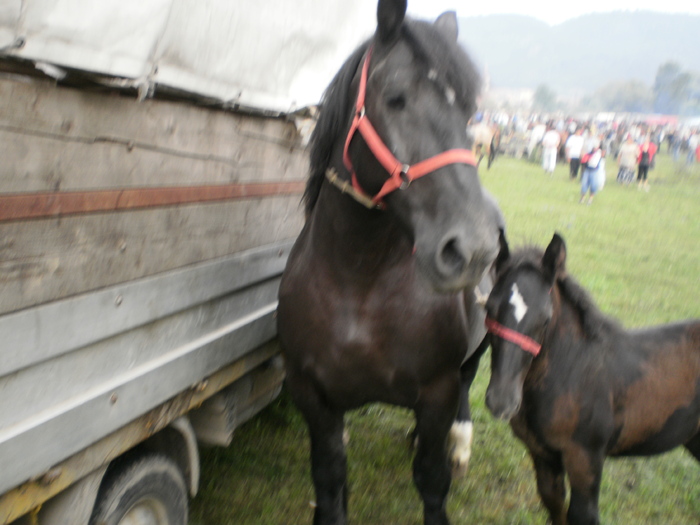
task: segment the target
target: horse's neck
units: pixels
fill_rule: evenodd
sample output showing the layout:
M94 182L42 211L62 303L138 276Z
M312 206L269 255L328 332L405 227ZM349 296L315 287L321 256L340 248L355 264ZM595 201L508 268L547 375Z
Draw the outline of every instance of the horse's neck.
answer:
M586 336L579 310L564 296L556 284L552 289L551 294L553 305L553 315L547 327L543 341L541 352L543 356L548 356L555 359L560 354L568 352L572 344L577 346L582 343Z
M401 230L395 218L385 211L368 209L325 180L309 220L309 242L313 243L314 252L332 264L354 269L360 272L376 272L384 266L390 267L411 256L412 245L405 232Z
M585 323L606 323L612 328L614 322L597 311L582 311L582 306L574 303L556 284L552 290L554 314L547 328L541 351L543 357L542 362L549 361L546 367L555 362L564 367L555 373L562 375L561 380L566 382L569 375L577 376L587 373L601 373L605 370L615 373L607 368L611 363L627 361L615 357L625 350L618 349L611 338L616 337L625 338L626 332L605 328L586 326Z

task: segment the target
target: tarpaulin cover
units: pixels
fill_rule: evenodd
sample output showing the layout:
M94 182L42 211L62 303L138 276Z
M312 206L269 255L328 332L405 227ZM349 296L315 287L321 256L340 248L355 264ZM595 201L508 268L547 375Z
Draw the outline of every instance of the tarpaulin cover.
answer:
M0 5L0 54L31 60L42 70L59 77L65 67L112 78L116 85L140 87L150 90L163 86L249 108L284 113L317 103L324 89L343 61L360 42L370 36L376 25L376 0L354 0L350 2L322 0L1 0Z

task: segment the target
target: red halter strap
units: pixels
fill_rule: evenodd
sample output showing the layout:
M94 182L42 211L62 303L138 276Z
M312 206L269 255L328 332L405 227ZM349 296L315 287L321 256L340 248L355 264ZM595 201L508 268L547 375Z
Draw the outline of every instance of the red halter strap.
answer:
M461 163L476 166L477 162L472 150L463 149L451 149L412 165L408 165L401 162L395 157L381 139L365 114L365 97L369 64L372 50L370 47L363 63L356 105L356 112L346 139L343 154L343 159L345 166L352 175L352 186L361 194L366 195L358 181L348 151L350 142L358 130L375 157L390 175L378 193L371 198L373 203L383 207L382 198L395 190L407 188L413 180L417 179L449 164Z
M533 356L537 356L541 349L541 344L538 343L533 339L523 334L504 326L492 319L487 317L485 320L485 324L489 332L505 340L515 344L525 351L532 354Z

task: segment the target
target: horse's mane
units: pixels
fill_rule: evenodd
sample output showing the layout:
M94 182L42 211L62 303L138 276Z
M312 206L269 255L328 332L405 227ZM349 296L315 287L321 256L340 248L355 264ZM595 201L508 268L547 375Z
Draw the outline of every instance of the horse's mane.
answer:
M556 284L563 300L567 302L578 315L584 335L587 339L601 340L613 333L622 331L621 325L614 319L604 314L598 307L588 292L568 273L557 277ZM540 248L533 246L526 246L511 254L506 268L502 272L515 267L528 266L541 273L541 263L544 252Z
M320 104L320 114L310 141L310 173L304 195L305 208L308 215L315 206L333 151L333 147L340 135L345 132L353 106L354 101L350 96L350 85L372 40L370 39L359 46L344 63L325 91ZM451 88L455 93L455 102L469 117L476 111L476 97L480 88L480 78L477 70L470 58L458 44L450 41L431 23L406 19L401 29L401 38L410 45L418 61L422 62L427 74L428 70L434 71L437 76L436 80Z
M590 295L573 277L567 275L557 280L557 285L562 296L575 310L578 313L585 337L591 339L601 340L612 333L616 333L622 331L621 325L614 319L606 315L599 309Z

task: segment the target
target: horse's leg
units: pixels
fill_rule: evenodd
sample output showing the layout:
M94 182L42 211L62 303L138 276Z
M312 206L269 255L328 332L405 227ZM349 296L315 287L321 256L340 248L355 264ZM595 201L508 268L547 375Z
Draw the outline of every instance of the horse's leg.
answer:
M587 449L580 445L572 443L563 454L564 467L568 475L571 488L571 494L569 507L567 515L569 525L599 525L598 501L604 460L604 451Z
M460 388L459 407L457 417L450 430L449 437L449 447L452 466L452 478L462 477L466 474L470 460L473 436L473 424L470 411L469 392L478 369L480 360L489 345L488 336L482 342L474 353L463 364L460 370Z
M693 455L696 460L700 462L700 433L697 433L693 438L684 445L689 452Z
M563 464L560 456L554 457L545 457L537 455L531 451L534 466L536 473L537 485L538 491L543 503L547 509L549 513L552 525L567 525L565 501L566 496L565 475Z
M311 445L311 468L316 497L316 504L313 525L346 525L347 499L346 471L347 465L345 448L343 439L344 425L344 412L328 407L319 393L309 381L294 380L288 375L287 380L288 388L296 404L301 411L308 425Z
M418 440L418 446L413 465L414 479L415 484L424 504L424 525L449 525L445 504L451 481L451 475L447 455L447 436L456 414L458 403L458 379L456 375L436 381L421 389L418 403L415 408Z

